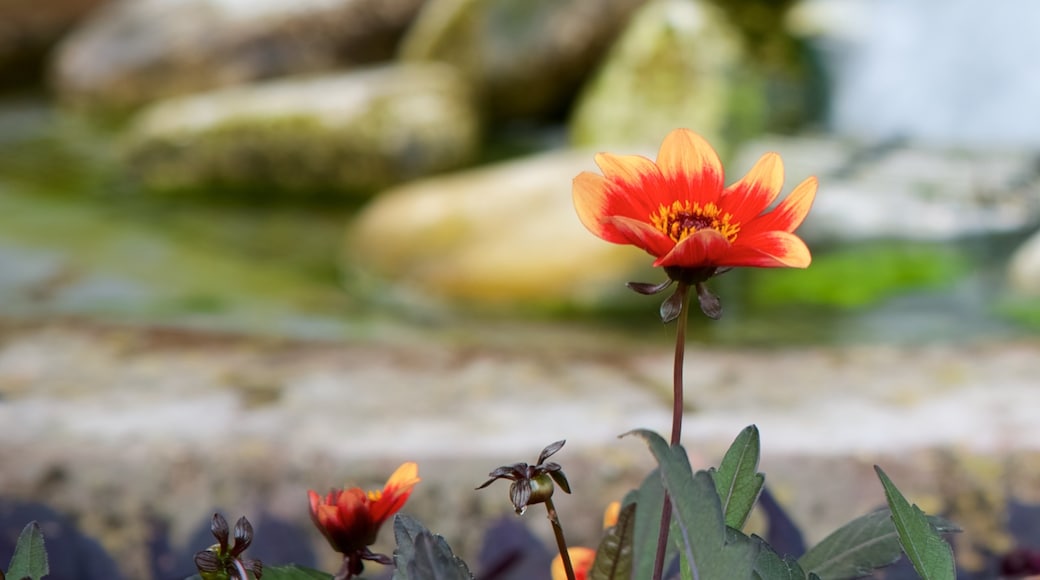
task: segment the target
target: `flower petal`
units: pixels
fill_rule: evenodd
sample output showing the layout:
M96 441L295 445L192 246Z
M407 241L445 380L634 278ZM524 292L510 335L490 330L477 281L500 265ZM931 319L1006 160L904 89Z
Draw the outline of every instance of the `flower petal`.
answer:
M410 495L414 486L422 480L418 476L418 465L413 462L408 462L401 465L389 478L379 499L372 503L369 510L374 523L378 526L384 521L403 507Z
M782 230L788 232L792 232L799 227L807 215L814 201L818 185L817 177L809 177L798 185L775 209L748 224L748 227L756 231Z
M310 511L313 517L317 517L318 508L322 503L320 495L316 492L312 490L308 490L308 496L310 507Z
M621 509L621 503L618 501L612 501L607 507L604 512L603 521L603 528L606 529L614 526L617 524Z
M703 137L688 129L675 129L666 136L660 148L657 160L671 198L660 202L667 205L676 200L689 200L703 204L717 201L723 187L723 168L717 153Z
M703 229L695 232L679 242L671 251L654 262L654 267L676 266L692 268L714 265L718 265L718 260L726 256L730 249L730 244L721 233L713 229Z
M638 188L646 178L650 178L654 180L658 179L661 173L657 165L651 160L644 156L638 155L619 155L603 152L595 155L594 160L609 182L624 184L631 188Z
M811 264L811 255L804 241L792 233L784 231L765 231L739 238L737 243L732 248L720 266L767 267L782 267L805 268Z
M590 572L595 559L596 551L590 548L578 546L568 547L568 554L576 579L581 580L589 577ZM557 554L553 560L550 567L551 576L552 580L566 580L567 576L561 555Z
M393 489L406 487L411 488L422 480L418 475L418 465L414 462L406 462L399 466L389 478L384 489L384 493L389 493Z
M606 212L608 208L607 193L609 186L607 181L603 176L588 172L583 172L574 178L572 188L573 202L580 221L593 234L609 242L616 243L626 243L627 239L612 228L607 227L603 221L610 215Z
M604 209L608 215L620 215L645 220L662 204L670 204L675 198L666 185L660 169L653 161L641 155L616 155L608 153L600 153L595 156L596 162L603 172L606 185L604 193L606 204Z
M620 216L616 216L607 219L605 226L623 237L623 242L639 247L655 257L661 257L673 250L675 243L671 238L665 235L648 223L635 219Z
M732 213L736 222L741 223L756 217L774 201L782 189L784 176L783 164L778 154L770 152L763 155L742 179L728 187L723 193L719 202L719 207L725 212Z
M662 179L654 166L654 174L644 175L641 182L635 183L618 178L613 180L607 177L589 172L581 172L572 182L572 196L574 205L580 220L590 232L607 241L615 243L628 243L625 236L610 226L607 217L622 216L645 222L649 221L650 215L657 211L663 202L657 201L657 192L662 190Z

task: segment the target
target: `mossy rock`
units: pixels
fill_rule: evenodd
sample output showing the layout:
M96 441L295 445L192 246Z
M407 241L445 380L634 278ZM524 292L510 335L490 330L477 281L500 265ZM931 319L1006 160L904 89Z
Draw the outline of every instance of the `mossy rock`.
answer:
M384 67L328 77L281 81L163 102L143 112L126 143L126 166L131 176L147 190L159 192L208 192L244 194L251 198L312 194L365 196L396 183L463 166L475 158L480 131L467 86L448 66L434 64Z
M622 36L614 46L596 75L584 88L569 121L572 144L583 146L628 145L656 145L667 132L677 126L690 127L717 143L731 122L730 115L734 109L757 119L764 108L760 91L740 89L753 78L744 74L745 50L742 38L715 6L696 0L654 0L638 11Z
M647 0L429 0L402 42L400 53L404 61L439 61L453 64L474 85L484 110L491 118L554 118L561 115L624 26L632 12Z

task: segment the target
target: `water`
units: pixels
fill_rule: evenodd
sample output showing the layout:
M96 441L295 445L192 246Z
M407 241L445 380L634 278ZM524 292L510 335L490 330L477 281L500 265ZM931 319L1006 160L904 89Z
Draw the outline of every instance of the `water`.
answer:
M880 0L845 5L855 17L854 32L825 42L828 65L834 81L833 127L837 132L877 140L906 137L914 141L973 147L988 146L1040 146L1040 115L1036 115L1036 105L1040 100L1040 77L1036 73L1036 55L1040 49L1040 37L1035 32L1035 24L1040 16L1040 4L1027 0L1004 0L995 5L969 0Z
M131 324L171 324L230 331L325 339L408 340L441 339L478 344L525 345L535 348L583 345L592 348L671 341L671 332L655 319L661 297L636 297L612 309L589 312L481 312L453 309L431 312L399 305L344 287L340 248L353 208L328 205L257 204L242 200L156 198L135 190L118 173L117 145L109 133L75 119L64 117L35 100L0 104L0 307L0 316L34 319L73 315ZM718 323L693 316L692 341L737 345L827 344L857 342L912 342L1016 337L1028 331L1003 317L997 307L1004 294L1003 271L1007 254L1021 236L969 239L957 245L917 244L815 248L815 265L807 271L735 271L712 282L726 313Z

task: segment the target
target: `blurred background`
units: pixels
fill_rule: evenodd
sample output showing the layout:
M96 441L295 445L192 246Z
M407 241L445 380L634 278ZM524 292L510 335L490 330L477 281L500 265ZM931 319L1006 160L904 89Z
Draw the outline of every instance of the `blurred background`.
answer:
M565 436L589 479L589 513L648 465L639 448L591 459L619 433L635 427L667 428L671 333L656 320L657 300L629 293L623 282L662 280L642 251L603 243L583 229L572 210L571 181L599 151L653 155L668 130L689 126L715 143L733 183L767 150L784 158L787 191L812 174L820 177L820 194L801 233L815 257L806 271L735 271L711 282L726 311L720 322L692 320L689 439L702 444L705 463L747 423L759 422L769 453L816 456L833 474L837 459L889 452L919 468L921 459L900 449L966 450L985 459L922 462L941 475L979 464L977 479L1005 490L1007 455L1040 446L1033 405L1040 324L1040 35L1040 5L1028 0L522 0L0 0L0 426L1 492L55 504L100 539L131 577L163 577L132 545L154 520L167 522L174 540L215 505L256 505L300 520L303 488L340 485L347 474L370 473L379 484L402 457L457 461L431 477L426 493L453 494L458 461L480 459L473 482L498 464L533 459L544 444ZM815 498L785 498L821 527L881 500L873 488L850 503L848 481ZM419 513L491 513L508 504L477 502L426 502ZM838 471L851 480L871 477L867 460ZM597 516L583 530L595 536Z

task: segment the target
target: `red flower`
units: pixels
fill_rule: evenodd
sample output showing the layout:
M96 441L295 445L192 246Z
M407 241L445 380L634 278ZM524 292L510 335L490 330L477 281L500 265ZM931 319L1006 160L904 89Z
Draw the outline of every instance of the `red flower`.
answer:
M382 491L363 491L359 487L332 491L323 499L315 492L309 489L310 510L313 521L326 538L333 549L346 555L351 555L362 551L375 542L378 532L383 523L403 507L414 487L420 480L416 462L403 463L391 476Z
M782 161L776 153L766 153L744 178L728 187L723 187L723 168L716 152L702 137L687 129L676 129L663 140L656 162L642 156L601 153L594 158L604 175L582 172L573 182L573 199L579 218L592 233L609 242L638 246L656 258L653 266L664 267L672 279L695 283L711 278L719 268L740 267L808 267L812 256L804 242L793 233L807 215L817 191L817 181L813 176L800 183L787 198L771 211L765 211L779 195L783 181Z

